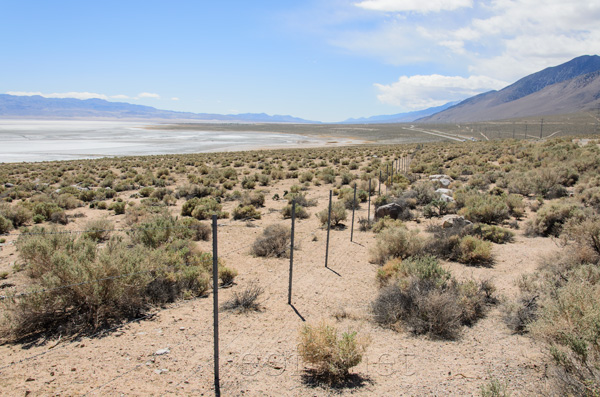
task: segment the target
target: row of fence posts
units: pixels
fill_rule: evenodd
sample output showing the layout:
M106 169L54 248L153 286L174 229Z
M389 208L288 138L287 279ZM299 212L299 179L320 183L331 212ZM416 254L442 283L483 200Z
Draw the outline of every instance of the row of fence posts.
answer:
M212 220L213 256L213 310L214 332L214 381L215 395L220 397L219 358L219 310L218 287L218 271L217 216L213 215ZM295 220L296 216L296 201L292 200L291 230L288 299L288 305L292 306L293 267L294 253ZM390 181L393 181L394 169L398 173L407 173L410 162L410 158L405 156L393 161L391 169L391 177ZM332 190L330 190L329 195L326 248L325 259L325 267L328 268L329 247L331 224L332 200ZM355 183L353 195L352 217L350 241L353 242L353 237L355 217L357 186ZM371 194L371 179L369 179L368 194L368 209L367 220L370 220ZM389 164L386 167L386 192L387 194L388 185L387 181L390 175ZM378 195L381 195L381 171L380 169Z

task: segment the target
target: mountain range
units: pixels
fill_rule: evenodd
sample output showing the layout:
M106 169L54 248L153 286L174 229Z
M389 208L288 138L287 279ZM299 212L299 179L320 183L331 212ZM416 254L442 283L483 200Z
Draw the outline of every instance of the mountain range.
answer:
M500 90L487 92L466 99L460 102L453 102L437 107L411 112L362 118L352 118L337 124L408 123L406 122L440 123L474 122L547 115L575 113L600 108L600 57L596 55L584 55L562 64L531 74ZM68 98L61 99L38 96L16 96L0 93L0 118L45 119L104 119L190 121L204 122L271 123L321 123L286 115L268 115L264 113L223 114L181 112L157 109L153 107L119 102L111 102L101 99L91 99L83 100Z
M598 108L600 104L600 57L596 55L591 56L587 55L575 58L563 64L545 69L527 76L508 86L498 91L491 91L474 96L433 115L419 119L418 122L439 123L473 122L545 115L575 113Z
M47 119L103 119L152 120L195 121L244 122L298 123L320 123L286 115L268 115L264 113L250 113L231 115L227 115L204 113L181 112L157 109L153 107L120 102L111 102L97 98L83 100L70 98L46 98L38 95L30 96L17 96L5 94L0 94L0 118Z
M440 106L428 108L427 109L403 113L388 115L381 115L364 118L351 118L337 124L362 124L385 123L408 123L437 113L459 103L459 100L454 102L450 102Z

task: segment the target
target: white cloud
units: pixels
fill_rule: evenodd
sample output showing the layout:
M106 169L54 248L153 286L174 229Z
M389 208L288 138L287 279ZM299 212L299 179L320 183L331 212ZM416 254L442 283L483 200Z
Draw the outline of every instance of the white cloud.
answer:
M126 95L114 95L109 98L116 99L130 99L130 97Z
M6 93L10 95L25 96L29 96L38 95L47 98L68 98L83 99L81 100L96 98L108 100L108 96L102 94L86 92L77 92L55 93L45 94L41 92L28 92L14 91L10 91Z
M484 76L471 76L467 78L456 76L446 76L434 74L428 75L401 76L398 81L388 85L374 84L379 92L377 97L380 102L400 107L405 110L418 110L441 105L451 101L460 100L484 92L495 89L501 89L508 83Z
M358 7L370 10L389 12L403 12L412 11L420 13L436 12L445 11L449 11L465 7L472 7L472 0L365 0L355 4Z
M172 97L171 100L175 101L179 101L180 99L177 97Z
M373 11L364 16L366 23L362 25L339 25L337 30L328 29L328 43L358 55L376 58L397 66L418 64L426 66L425 73L493 76L497 79L511 82L547 67L554 66L584 54L597 54L600 47L600 1L580 0L483 0L479 1L455 0L355 0L352 6L356 10Z
M160 99L160 95L155 93L141 92L143 93L138 94L138 98L147 98Z

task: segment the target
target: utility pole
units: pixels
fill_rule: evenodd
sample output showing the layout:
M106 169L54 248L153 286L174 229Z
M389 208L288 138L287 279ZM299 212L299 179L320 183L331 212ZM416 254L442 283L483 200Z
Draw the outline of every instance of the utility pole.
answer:
M541 119L540 128L540 139L544 138L543 137L543 118Z
M513 139L515 139L515 123L513 120Z

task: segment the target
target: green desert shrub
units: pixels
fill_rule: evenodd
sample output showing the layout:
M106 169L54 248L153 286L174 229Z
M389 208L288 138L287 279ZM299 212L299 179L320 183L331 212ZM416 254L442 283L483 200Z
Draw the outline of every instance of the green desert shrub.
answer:
M525 213L525 205L523 201L523 197L519 195L514 194L510 194L505 197L505 202L508 207L509 214L514 217L518 219L522 218Z
M433 183L428 181L422 181L414 184L409 195L408 196L415 199L419 205L425 205L438 198L437 192L435 194L435 189Z
M113 210L115 213L115 215L120 215L125 213L126 209L126 203L122 201L117 201L112 203L111 203L109 207L108 208L109 210Z
M295 207L295 215L297 219L305 219L309 218L310 215L303 206L297 204ZM292 214L292 204L287 204L282 210L282 214L284 218L291 218Z
M208 186L203 186L195 184L190 184L177 187L175 194L175 198L184 198L187 200L194 198L200 198L209 196L215 191L214 187Z
M322 226L326 226L329 219L332 226L337 226L347 219L346 206L341 202L333 202L331 209L331 217L329 218L329 209L327 208L320 212L316 214L317 217Z
M437 259L432 256L424 256L420 257L410 257L404 260L397 258L392 259L385 263L377 272L376 278L380 287L384 287L391 283L395 283L413 276L423 280L428 280L441 285L447 282L450 278L450 273L441 267Z
M222 285L231 285L238 274L237 270L224 266L219 266L218 271L218 276L221 281Z
M242 188L247 189L254 189L256 182L254 178L255 177L244 177L241 183Z
M314 178L314 174L311 172L310 171L306 171L306 172L301 173L298 178L300 183L311 182L313 179Z
M498 244L502 244L511 242L514 238L514 233L511 231L498 226L493 225L481 224L476 224L469 230L469 234L478 236L483 240L489 241Z
M416 232L410 231L403 227L394 227L385 229L377 234L375 246L370 251L370 263L383 264L390 259L395 258L405 258L417 255L423 250L423 241Z
M406 329L416 334L428 334L432 336L452 340L458 336L463 325L470 325L484 316L487 306L493 302L493 286L488 282L477 283L471 280L463 282L459 282L452 278L449 272L441 268L434 257L427 256L403 260L395 259L385 265L378 273L377 277L381 288L378 295L371 305L371 310L377 323L397 329Z
M181 227L177 230L178 234L184 238L190 238L194 241L209 241L212 233L212 227L205 223L199 221L194 218L189 217L185 217L178 220L178 223Z
M462 263L469 264L484 265L492 263L491 244L490 242L482 240L476 237L468 235L461 238L457 247L458 253L458 261Z
M505 201L502 197L486 194L468 192L459 200L457 197L457 202L462 207L458 213L470 221L490 224L497 223L509 218L509 208Z
M600 394L600 328L598 323L600 316L600 308L598 304L600 297L600 284L584 279L572 277L564 286L557 289L554 296L549 298L542 303L538 318L528 326L534 337L546 342L549 347L550 354L555 364L553 368L554 378L557 383L559 392L564 395L574 395L591 396Z
M243 206L253 206L257 208L264 206L265 198L264 193L255 191L249 192L244 191L240 198L240 204Z
M44 222L46 219L43 215L39 214L37 214L33 216L32 219L35 224L39 224Z
M52 213L51 216L49 220L50 222L64 225L68 224L69 220L67 215L66 212L61 210L62 211L57 211Z
M4 234L9 232L13 229L13 225L11 221L3 216L0 215L0 234Z
M94 241L98 242L107 240L114 229L114 227L111 221L107 219L99 219L93 220L87 222L84 227L86 232L82 235Z
M222 211L222 206L215 198L208 197L198 198L196 197L184 202L181 213L182 216L191 216L197 219L202 220L208 219L215 215L219 218L226 218L230 215Z
M73 194L67 193L61 193L56 199L56 204L60 207L67 210L74 209L79 207L82 205L81 201L76 198Z
M532 236L553 236L558 237L562 231L563 226L568 220L573 218L577 219L581 219L584 215L581 207L576 203L565 201L545 203L537 212L535 218L527 223L526 228L526 234Z
M234 209L232 213L233 219L238 220L259 219L261 218L261 214L255 207L251 205L245 206L240 205Z
M290 202L295 201L297 205L299 205L305 207L309 207L316 206L318 203L316 199L309 199L307 198L305 193L288 193L284 198Z
M21 204L13 205L7 204L3 204L0 208L0 215L11 221L14 227L17 228L23 226L31 221L33 216L32 212Z
M372 231L375 233L379 233L388 228L404 227L404 223L399 219L393 219L388 216L383 217L385 218L381 218L376 221L372 226Z
M302 360L311 366L312 374L317 377L323 378L332 383L338 382L348 377L350 369L361 363L364 354L368 345L368 339L359 337L358 332L349 330L340 334L335 327L324 322L317 325L306 324L301 327L299 334L298 352Z
M278 224L274 224L264 228L262 235L255 240L252 246L252 251L253 255L261 257L288 257L290 252L291 232L286 226Z
M160 215L155 215L148 219L135 225L135 226L129 233L132 241L136 244L140 244L150 248L157 248L163 245L177 237L182 237L185 233L186 229L181 224L177 224L176 220L171 216L167 214L158 214Z
M208 290L213 258L210 254L192 252L187 244L174 244L166 249L155 249L128 241L120 237L113 237L101 248L91 239L67 234L45 233L45 229L37 228L34 235L21 235L17 241L17 248L21 257L27 264L26 268L31 280L32 290L44 290L43 294L31 294L15 299L7 299L3 328L5 335L18 339L41 333L76 333L114 324L126 319L138 316L155 304L161 304L186 296L200 296Z

